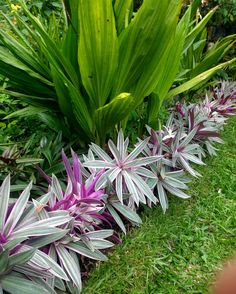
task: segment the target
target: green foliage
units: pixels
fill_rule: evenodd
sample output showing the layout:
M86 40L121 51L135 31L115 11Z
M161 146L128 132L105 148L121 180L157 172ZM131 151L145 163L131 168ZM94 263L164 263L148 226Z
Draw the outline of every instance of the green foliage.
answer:
M7 118L12 112L21 111L28 105L24 103L19 100L12 97L8 95L1 94L0 97L0 140L1 144L4 143L14 143L27 140L30 136L36 132L41 133L40 137L48 130L46 126L41 123L39 123L35 116L27 117L22 113L22 115L11 119L11 117Z
M35 1L31 1L27 0L26 3L30 11L36 15L40 15L48 17L52 15L53 13L57 15L58 15L61 13L62 7L62 1L60 0L56 0L52 1L48 0L41 1L39 0Z
M58 163L61 149L63 146L61 135L56 136L53 131L49 130L47 126L38 121L38 120L35 116L25 117L23 114L16 118L10 119L12 118L5 119L6 116L15 111L22 111L26 105L18 100L6 95L0 95L0 172L0 180L3 180L6 175L10 173L12 177L12 183L17 184L21 183L30 179L35 182L38 177L37 172L34 167L34 166L40 162L46 171L53 166ZM42 144L39 143L41 139ZM68 142L68 149L70 145Z
M216 12L218 8L214 8L201 20L193 14L194 18L190 22L187 28L187 32L188 36L185 43L185 49L182 56L181 62L181 66L179 72L177 76L177 81L181 82L186 81L193 79L202 73L216 66L219 62L232 47L235 43L236 35L230 35L213 43L208 49L207 42L207 31L205 27L206 23L210 21ZM185 14L185 18L190 12L190 7ZM200 86L204 85L200 82Z
M236 13L236 1L234 0L214 0L209 2L207 6L210 8L210 7L218 5L219 7L218 12L217 10L216 14L211 23L213 24L213 23L217 26L222 26L222 24L227 26L228 25L234 25L235 27Z
M63 141L61 133L55 134L51 132L50 137L46 130L39 130L24 140L16 142L16 141L0 144L0 180L2 180L9 174L11 174L11 179L13 185L11 186L12 190L17 191L21 189L30 178L38 187L45 186L43 183L44 182L39 171L49 174L59 174L61 175L64 170L63 165L61 162L61 151L63 147L66 152L75 142L67 142Z
M172 47L168 48L171 50L167 53L165 66L162 66L158 76L159 80L156 88L153 92L149 99L149 125L156 128L158 127L156 118L164 99L172 98L173 96L201 87L216 73L223 68L230 65L236 61L235 58L224 63L218 64L220 60L233 45L235 41L236 35L229 36L218 42L206 53L204 51L206 44L206 25L214 14L217 8L212 9L201 21L195 17L199 2L198 0L194 0L182 17L178 25L177 30ZM170 89L173 82L176 88Z
M174 82L179 69L180 59L185 60L185 54L194 43L199 34L204 28L210 17L206 16L196 27L192 29L191 16L192 5L182 19L178 22L181 5L181 0L163 1L159 2L152 0L144 1L136 13L132 12L132 1L128 0L124 3L118 0L114 1L96 0L81 1L69 0L65 3L65 9L63 15L68 17L63 20L64 27L59 34L53 34L53 28L57 28L57 19L53 22L46 25L32 14L24 2L20 1L21 13L15 15L15 23L5 16L11 31L7 35L4 30L0 30L0 73L8 78L7 82L2 91L20 98L30 105L27 109L27 113L34 114L38 111L42 120L56 131L62 131L69 139L72 132L81 134L85 142L91 140L96 141L99 145L104 145L107 134L120 124L124 127L130 115L137 107L143 103L145 97L149 97L149 102L147 120L153 127L163 101L172 94L168 93ZM213 62L207 62L207 66L199 66L194 75L195 80L187 85L194 87L223 67L232 63L233 60L207 71L219 62L219 58ZM228 45L221 50L220 57L228 50L232 42L228 39ZM207 60L213 60L211 55ZM16 115L23 115L19 111Z
M44 17L49 17L53 14L59 15L61 13L62 7L62 1L60 0L56 0L52 1L48 0L35 0L37 1L26 0L26 4L30 11L35 15L40 15ZM0 2L1 10L5 13L10 13L15 14L13 13L19 9L21 8L19 7L13 7L17 5L17 1L5 0L0 0Z

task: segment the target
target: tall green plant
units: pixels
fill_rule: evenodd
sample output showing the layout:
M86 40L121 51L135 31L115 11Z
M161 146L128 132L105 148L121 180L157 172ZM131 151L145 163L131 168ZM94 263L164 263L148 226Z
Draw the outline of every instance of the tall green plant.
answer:
M23 33L5 16L11 29L10 35L0 28L0 73L8 78L7 86L1 90L21 98L29 104L28 112L34 111L37 106L42 119L54 128L68 130L73 128L73 132L78 132L86 140L95 140L100 144L104 144L106 135L115 125L126 121L132 111L143 102L145 97L150 97L149 123L155 121L160 107L172 86L179 68L180 61L187 44L191 44L195 31L190 34L188 30L190 19L190 11L178 22L181 5L181 0L165 0L161 1L151 0L145 0L137 12L133 13L133 1L129 0L122 1L118 0L65 0L64 4L67 17L60 41L52 36L38 19L32 15L22 0L20 4L29 21L25 21L19 14L16 18L17 22L30 36L31 42L26 39ZM205 79L213 72L207 72ZM200 82L199 78L194 85ZM205 22L200 25L205 27Z
M206 52L205 51L207 44L207 33L206 26L217 9L217 7L213 9L202 19L196 18L198 8L201 1L194 0L182 17L178 24L175 36L173 39L173 43L166 52L166 60L157 78L159 78L157 85L149 99L149 124L157 129L157 115L164 100L171 98L176 95L180 94L204 85L209 79L221 69L236 61L236 59L220 64L218 63L233 45L236 39L236 35L230 35L217 42L211 49Z
M187 37L185 42L184 49L181 59L181 65L179 71L179 77L181 81L186 81L191 79L195 77L205 71L210 69L218 64L218 63L235 43L236 35L230 35L226 37L219 40L209 48L207 48L207 31L205 26L211 19L216 12L218 7L213 8L203 19L199 21L199 16L193 20L193 16L187 28ZM192 12L196 13L196 7ZM192 8L190 6L189 10ZM188 14L188 11L185 13Z

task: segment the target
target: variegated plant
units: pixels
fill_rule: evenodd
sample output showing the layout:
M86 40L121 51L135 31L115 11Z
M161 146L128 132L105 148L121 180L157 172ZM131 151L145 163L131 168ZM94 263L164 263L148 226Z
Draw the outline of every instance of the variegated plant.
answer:
M36 201L34 201L35 209L39 211L39 216L42 220L46 218L51 214L61 214L66 210L73 219L62 227L67 233L60 239L48 245L40 238L35 238L28 243L35 248L43 248L48 254L52 258L60 264L69 277L69 281L66 281L66 286L63 281L56 278L49 281L52 288L58 288L64 292L66 289L72 293L80 293L82 288L81 275L81 265L82 257L86 257L95 260L107 260L106 256L99 250L110 248L114 243L105 239L113 235L113 230L109 229L104 230L101 226L104 221L109 224L113 217L104 214L105 205L102 199L105 193L103 189L95 190L95 185L100 176L99 173L96 175L90 175L81 164L77 155L72 150L72 165L63 150L62 157L67 177L64 181L65 185L61 184L55 175L51 177L47 176L46 177L50 184L48 197L44 199L40 198ZM88 175L87 179L83 174Z
M32 287L35 293L54 293L54 290L45 282L45 278L51 278L56 277L64 280L68 280L67 274L53 259L43 252L38 250L34 247L27 245L28 240L36 237L39 239L47 239L46 245L53 241L59 239L66 234L67 231L59 227L72 219L66 211L63 215L48 215L46 219L42 220L39 219L37 213L32 206L28 202L32 185L30 183L13 204L10 198L10 175L3 182L0 191L0 199L1 203L0 210L0 292L5 291L12 294L23 293L32 293Z
M146 203L146 197L151 203L156 203L157 200L153 193L142 177L148 178L153 176L145 166L157 161L162 157L158 156L140 157L140 155L146 146L149 139L144 140L137 145L131 153L128 152L129 139L124 140L124 136L122 130L120 130L117 139L117 144L116 146L112 140L108 140L108 144L110 155L108 154L97 145L92 143L89 149L98 157L94 160L87 160L82 164L86 167L105 171L98 180L95 186L96 189L104 188L109 181L115 185L115 190L118 198L121 203L124 203L124 194L129 194L130 196L128 200L129 206L133 208L134 204L139 205L139 203Z

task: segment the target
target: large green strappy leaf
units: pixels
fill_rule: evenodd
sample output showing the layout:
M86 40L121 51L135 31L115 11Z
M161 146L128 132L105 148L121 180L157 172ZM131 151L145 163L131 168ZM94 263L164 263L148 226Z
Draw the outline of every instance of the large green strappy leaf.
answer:
M115 19L113 11L112 0L81 0L79 6L79 44L78 57L82 81L85 88L90 98L90 103L97 108L102 107L106 102L111 91L117 67L118 59L118 42L116 30Z

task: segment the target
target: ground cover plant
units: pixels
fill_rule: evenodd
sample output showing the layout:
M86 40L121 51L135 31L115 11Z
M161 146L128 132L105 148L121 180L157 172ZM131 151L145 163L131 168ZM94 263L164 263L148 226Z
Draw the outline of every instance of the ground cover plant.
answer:
M235 255L235 246L236 234L235 230L236 182L235 170L236 166L236 118L232 118L222 134L222 138L225 143L219 146L218 156L205 159L206 166L199 166L195 169L204 176L194 180L189 185L189 193L193 198L181 202L176 198L170 197L171 204L166 214L162 214L160 207L152 210L146 209L141 216L143 223L141 227L130 232L123 240L122 246L117 246L109 255L109 260L105 263L98 264L90 274L84 286L84 293L92 294L99 293L130 293L134 294L149 293L171 294L184 293L195 293L208 294L210 285L214 282L216 272L222 267L224 262Z
M4 204L1 212L2 218L1 241L1 261L3 265L13 254L29 252L26 257L19 255L19 263L16 268L9 263L10 268L6 268L1 276L1 287L12 294L17 288L11 282L12 275L19 272L23 275L19 281L23 290L27 288L27 283L33 281L39 288L44 287L44 293L54 293L58 290L71 293L80 293L82 288L81 275L86 274L86 262L83 256L94 260L106 260L106 256L99 251L112 247L114 242L119 241L117 234L113 229L115 223L126 234L124 219L134 225L141 225L141 220L137 213L140 203L147 204L151 207L159 201L164 212L168 209L167 191L181 198L190 198L183 190L188 190L186 172L196 177L200 174L191 167L191 162L203 165L202 159L206 154L215 155L216 151L215 143L223 143L219 138L219 133L228 117L235 114L236 106L236 97L235 84L222 82L220 87L207 94L204 100L198 104L182 105L178 103L171 113L164 129L156 131L147 126L150 136L145 139L140 140L132 151L128 151L129 140L124 138L122 130L118 132L117 146L110 140L108 144L110 150L109 154L92 142L88 155L80 159L72 149L72 163L62 150L62 158L67 176L59 180L55 175L46 175L42 170L41 172L48 182L49 186L47 193L28 202L30 185L12 205L9 201L10 185L9 175L3 182L0 194ZM54 267L47 279L43 273L36 279L32 277L32 270L27 266L35 263L35 258L39 255L43 263L44 258Z

